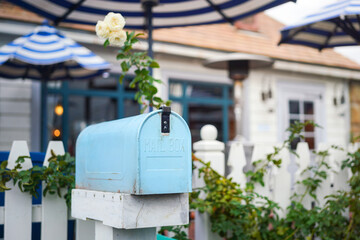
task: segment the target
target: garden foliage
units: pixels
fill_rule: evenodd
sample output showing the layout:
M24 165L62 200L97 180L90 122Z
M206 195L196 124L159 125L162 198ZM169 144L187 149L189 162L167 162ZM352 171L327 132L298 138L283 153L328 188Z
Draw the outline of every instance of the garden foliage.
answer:
M273 152L269 154L265 158L255 162L253 166L255 170L247 172L248 182L243 188L238 184L222 176L211 168L210 163L206 163L194 157L194 161L202 162L202 167L195 169L204 178L205 186L194 190L190 198L192 209L209 215L211 223L211 230L227 240L250 239L266 239L273 240L302 239L306 240L315 239L360 239L360 149L354 153L347 153L347 158L342 161L342 169L350 169L352 173L349 183L349 191L339 191L335 194L326 196L327 201L323 207L319 207L316 191L328 176L328 172L332 170L326 160L330 149L314 153L321 160L315 165L310 166L301 173L309 177L295 184L304 185L305 189L303 194L294 193L291 198L291 204L287 209L286 217L281 218L278 213L280 209L277 203L254 192L254 184L264 185L263 177L270 165L280 167L282 162L279 156L280 151L285 148L290 149L290 145L297 137L304 138L301 134L303 128L308 124L315 125L311 122L293 124L288 130L289 138L279 147L274 147ZM310 210L305 207L302 200L309 195L315 204ZM330 148L340 149L337 145ZM175 235L175 240L179 232L178 229ZM181 239L187 240L183 235Z

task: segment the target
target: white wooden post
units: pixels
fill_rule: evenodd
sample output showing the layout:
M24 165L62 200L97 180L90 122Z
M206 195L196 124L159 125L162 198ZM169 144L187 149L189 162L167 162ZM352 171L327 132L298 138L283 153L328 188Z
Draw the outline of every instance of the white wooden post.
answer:
M41 235L41 239L44 240L52 239L53 240L67 240L67 225L68 217L67 213L68 211L66 203L64 197L60 198L57 194L52 194L54 195L48 193L45 197L42 198L42 216ZM64 155L65 153L64 147L62 141L50 141L47 149L43 165L48 167L49 163L48 159L52 156L51 154L51 150L57 155ZM61 192L62 196L66 193L64 190ZM46 184L43 182L43 191Z
M242 143L238 141L234 141L231 145L229 153L228 162L229 163L227 163L230 168L231 171L227 178L232 178L233 181L241 185L241 187L245 187L246 185L246 176L243 169L246 165L246 159L244 151L244 148Z
M261 159L265 159L267 154L268 154L274 151L271 145L267 144L255 144L251 161L251 163L255 162ZM269 169L268 170L264 175L263 180L265 184L266 185L262 186L259 184L255 184L254 188L255 186L254 192L255 192L263 196L270 197L270 187L271 175Z
M305 193L306 189L302 184L296 184L296 182L300 182L309 177L310 177L310 173L309 172L303 173L303 172L310 164L310 152L309 148L308 143L304 142L301 142L297 144L296 154L297 152L298 156L297 158L296 156L296 163L298 167L298 168L295 174L295 192L299 195L301 195ZM308 193L303 199L302 201L303 205L306 209L310 210L312 206L311 205L312 200L309 196Z
M211 167L219 173L219 174L224 175L225 173L225 156L223 152L225 147L224 143L216 140L217 136L217 129L212 125L206 125L201 128L201 138L202 140L193 144L193 148L195 152L195 156L205 162L211 162ZM206 214L202 214L197 211L195 213L195 239L198 240L221 239L219 236L212 232L211 233L211 228L209 216ZM200 187L204 186L204 182L200 179L196 177L194 180L194 187ZM198 168L200 165L195 162L195 164Z
M15 186L11 180L6 186L12 189L5 193L5 211L4 218L5 216L4 233L4 240L31 240L32 212L32 196L28 193L22 193L16 184ZM9 155L8 164L7 168L13 169L19 156L30 156L28 148L26 141L14 141ZM32 167L32 163L29 158L25 158L25 162L21 164L22 166L22 170L27 170Z
M218 132L215 126L211 125L206 125L201 128L200 134L202 140L194 143L193 146L195 152L195 156L202 160L206 162L211 162L211 167L220 174L223 175L225 174L225 156L223 152L225 147L224 143L216 140Z
M272 166L272 172L271 176L270 176L273 180L270 187L271 195L271 200L272 200L278 203L282 210L278 213L280 217L285 217L287 208L291 203L290 199L291 193L291 177L289 171L288 173L288 169L290 162L290 155L289 150L285 148L281 150L278 157L282 160L281 167L279 168Z
M76 219L76 240L95 240L95 221L87 220L86 221L84 220Z

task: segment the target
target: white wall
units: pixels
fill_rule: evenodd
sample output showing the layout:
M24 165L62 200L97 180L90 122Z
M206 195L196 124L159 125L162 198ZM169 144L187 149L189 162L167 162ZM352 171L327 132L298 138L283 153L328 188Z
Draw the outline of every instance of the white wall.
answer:
M25 140L30 144L31 136L31 81L15 80L8 80L0 79L0 150L9 151L11 145L14 140Z
M304 89L314 90L315 88L323 92L321 101L322 107L318 122L324 128L319 130L321 133L318 140L323 142L332 143L343 144L347 143L349 136L349 107L347 82L342 79L308 74L270 70L256 71L252 71L248 79L247 89L248 97L246 101L248 105L248 122L250 122L249 140L253 142L268 143L275 143L283 140L282 134L284 124L282 116L279 112L285 103L281 102L281 87L284 83L295 86L299 86L299 90ZM346 102L343 106L334 106L333 99L335 94L339 101L344 85ZM262 90L268 90L271 85L273 97L270 101L262 102L261 95Z

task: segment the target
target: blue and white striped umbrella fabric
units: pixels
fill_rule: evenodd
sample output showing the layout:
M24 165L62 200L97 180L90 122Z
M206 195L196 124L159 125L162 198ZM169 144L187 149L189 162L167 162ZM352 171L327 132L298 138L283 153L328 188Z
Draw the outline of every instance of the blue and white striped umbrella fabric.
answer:
M292 0L160 0L158 5L153 7L153 28L163 28L194 25L208 24L234 21L268 9ZM56 24L62 22L89 24L94 25L98 20L103 19L108 12L119 12L126 18L126 28L133 29L145 29L145 14L142 5L143 0L90 0L86 1L82 0L64 0L60 1L48 0L8 0L11 2L40 15L52 21ZM152 3L157 1L151 0Z
M324 48L331 48L341 46L359 45L360 41L360 0L347 0L343 1L340 1L324 7L320 9L316 12L307 16L297 23L285 27L281 32L282 37L279 44L286 43L304 45L322 50Z
M56 29L44 23L43 25L38 27L31 33L16 39L12 42L0 48L0 76L7 78L26 78L40 80L70 80L85 79L97 76L110 68L110 64L89 50L63 35Z

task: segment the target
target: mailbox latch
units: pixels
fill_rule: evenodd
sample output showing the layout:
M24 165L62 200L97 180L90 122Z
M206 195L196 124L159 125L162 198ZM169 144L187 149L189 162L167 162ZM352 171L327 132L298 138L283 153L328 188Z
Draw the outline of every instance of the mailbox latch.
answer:
M161 133L164 135L168 135L170 132L170 118L171 108L169 107L164 106L162 107L161 122Z

